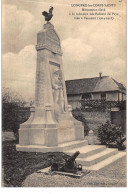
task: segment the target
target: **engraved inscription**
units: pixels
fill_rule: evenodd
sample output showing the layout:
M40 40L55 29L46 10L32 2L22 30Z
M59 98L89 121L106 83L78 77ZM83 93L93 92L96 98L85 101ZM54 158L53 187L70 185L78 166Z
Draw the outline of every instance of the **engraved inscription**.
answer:
M46 84L47 84L46 81L46 75L45 64L41 63L40 64L40 69L41 70L37 71L36 84L36 105L39 106L43 106L46 98L45 92Z

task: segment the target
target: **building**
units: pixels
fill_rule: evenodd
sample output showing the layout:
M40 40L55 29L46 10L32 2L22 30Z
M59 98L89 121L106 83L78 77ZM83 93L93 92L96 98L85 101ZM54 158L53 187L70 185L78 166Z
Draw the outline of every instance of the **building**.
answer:
M108 76L101 76L101 73L99 77L81 79L71 80L67 80L66 83L66 89L67 91L68 103L73 106L72 107L73 109L77 107L79 108L80 106L80 100L84 99L87 100L91 100L116 101L122 101L126 100L126 89L123 85L112 78Z
M126 109L125 105L126 101L126 89L123 85L112 78L108 76L101 76L101 72L98 77L81 79L71 80L67 80L66 83L68 102L72 107L72 109L81 108L82 108L84 117L85 117L87 126L91 130L96 130L98 126L104 123L109 120L110 121L117 126L122 126L123 131L126 132Z

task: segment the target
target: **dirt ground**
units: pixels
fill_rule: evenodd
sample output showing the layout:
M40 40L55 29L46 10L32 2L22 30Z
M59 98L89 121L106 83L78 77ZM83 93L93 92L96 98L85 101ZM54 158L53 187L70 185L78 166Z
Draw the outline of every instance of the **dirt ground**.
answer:
M79 178L75 178L59 175L47 175L43 173L34 173L27 177L22 186L25 187L126 187L126 159L125 157L108 166L103 169L96 172L91 172L82 178L78 179Z

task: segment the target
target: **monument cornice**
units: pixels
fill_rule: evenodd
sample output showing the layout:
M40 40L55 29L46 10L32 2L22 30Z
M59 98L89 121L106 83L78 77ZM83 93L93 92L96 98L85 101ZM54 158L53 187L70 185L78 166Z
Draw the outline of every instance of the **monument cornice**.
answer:
M50 47L48 44L37 44L36 47L37 52L39 50L41 50L46 49L52 52L62 56L63 54L62 50L60 49Z

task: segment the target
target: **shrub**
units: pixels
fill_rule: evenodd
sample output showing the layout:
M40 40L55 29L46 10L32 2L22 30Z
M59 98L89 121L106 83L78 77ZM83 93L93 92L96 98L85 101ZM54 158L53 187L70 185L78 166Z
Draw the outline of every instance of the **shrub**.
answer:
M29 115L29 109L28 107L24 107L25 103L21 96L15 93L11 93L9 90L5 89L4 90L2 93L2 130L5 131L13 131L17 138L18 137L18 133L19 125L20 124L24 122L28 119Z
M117 125L112 124L108 121L104 124L103 124L97 128L97 131L96 129L98 139L101 143L101 144L105 145L109 145L111 143L115 143L115 141L118 147L118 145L119 139L122 139L122 128L120 127L115 126Z
M84 127L84 135L87 136L89 132L89 129L87 125L86 120L83 114L82 115L82 111L80 109L76 108L77 109L72 110L72 114L75 119L82 122L82 123Z

